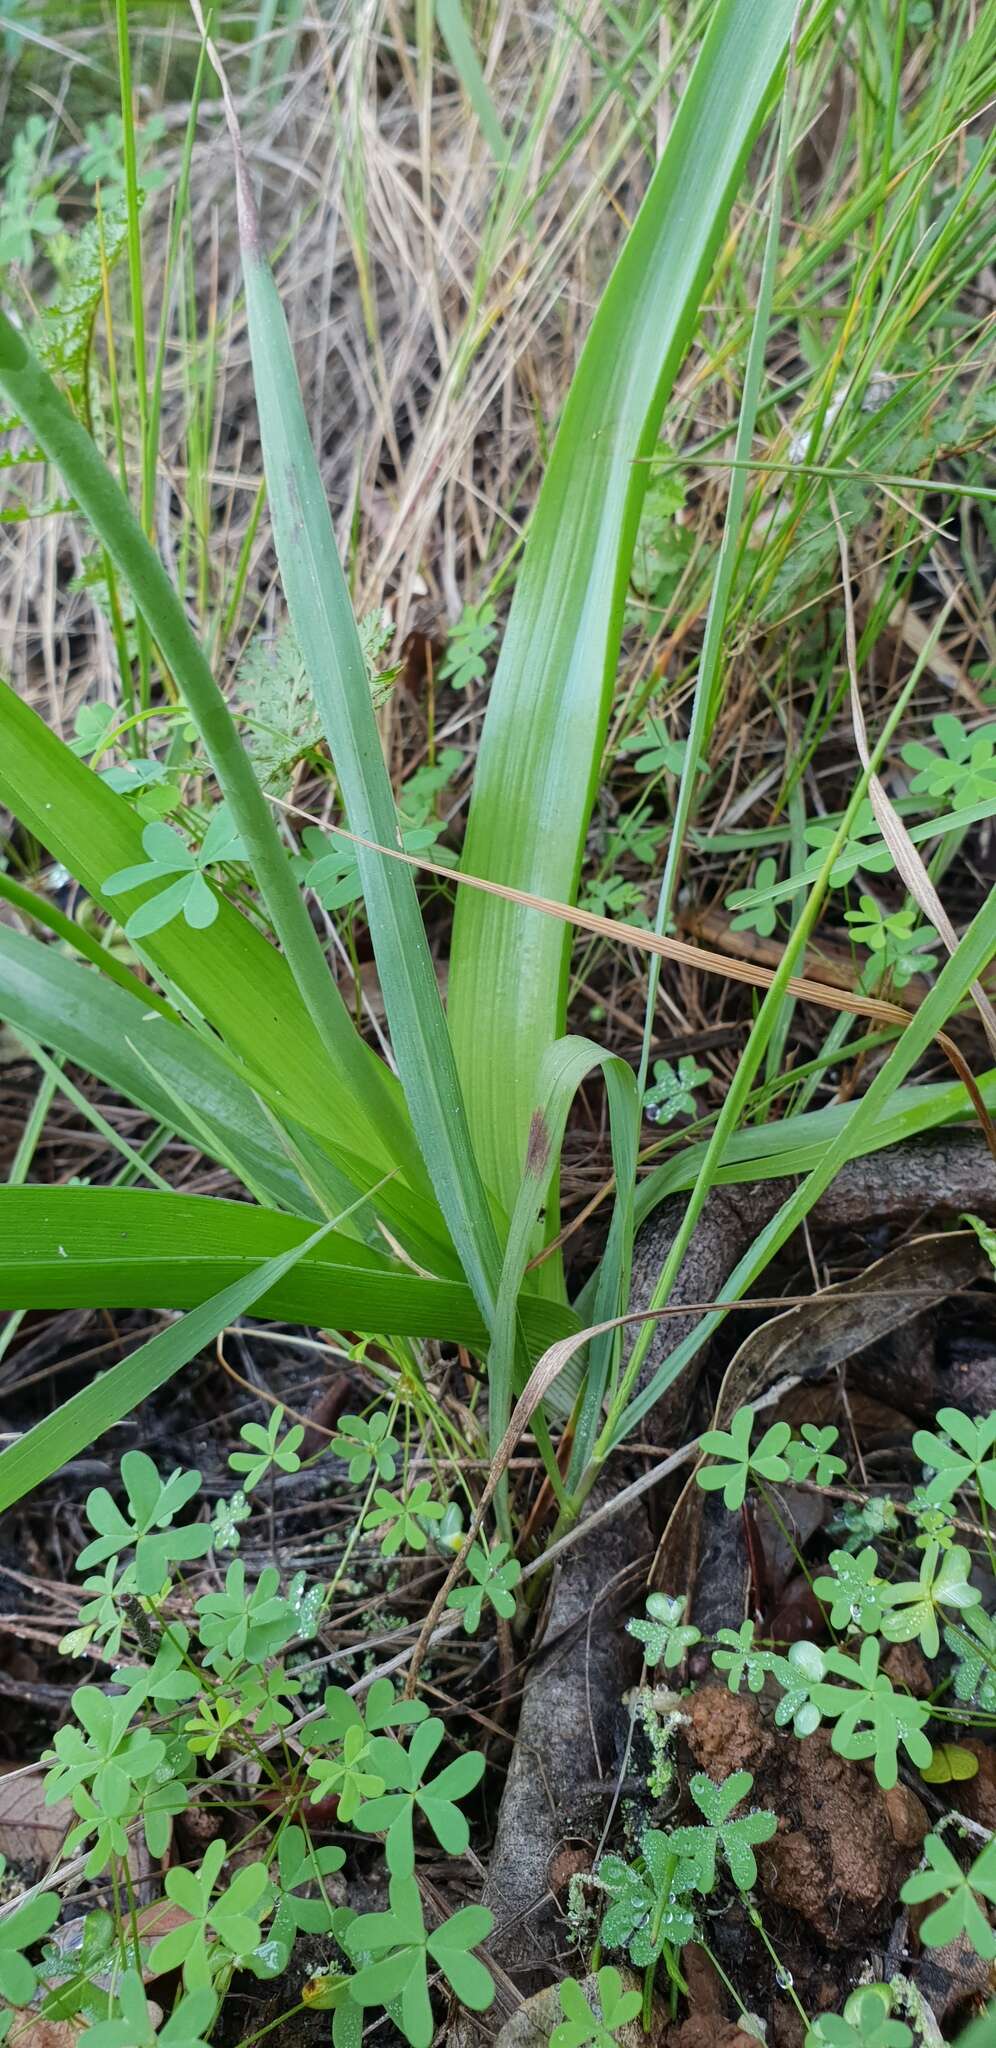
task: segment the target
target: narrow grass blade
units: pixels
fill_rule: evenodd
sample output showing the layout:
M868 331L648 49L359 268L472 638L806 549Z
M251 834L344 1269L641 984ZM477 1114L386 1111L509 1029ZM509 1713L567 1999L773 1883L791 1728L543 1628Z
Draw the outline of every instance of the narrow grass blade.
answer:
M893 1103L897 1090L996 953L996 894L994 890L974 920L903 1034L859 1101L852 1116L828 1146L801 1185L794 1190L736 1268L724 1290L724 1301L737 1301L755 1281L846 1162L868 1150L868 1136ZM612 1422L602 1449L605 1454L637 1425L722 1320L722 1309L705 1316L649 1383Z
M701 777L700 762L708 756L709 739L722 703L722 655L724 634L739 549L748 475L744 466L752 449L764 369L773 301L782 211L782 193L787 163L793 83L790 58L789 74L782 105L769 221L757 301L746 362L724 524L711 591L681 773L654 924L655 933L661 935L671 928L673 907L688 829ZM646 1088L660 975L659 957L650 959L639 1077L641 1097ZM788 1012L784 1004L778 1026L785 1031Z
M663 155L592 324L569 394L532 523L488 706L465 847L468 870L553 899L571 900L575 892L614 681L626 582L651 455L662 411L687 345L747 155L771 99L794 14L796 0L719 0ZM451 1026L483 1174L507 1209L515 1197L540 1058L563 1029L568 954L565 936L536 916L462 893L457 904L450 983Z
M226 92L238 184L239 222L251 354L274 537L290 617L299 642L352 828L362 839L400 846L396 807L378 733L365 664L305 413L286 320L261 241L234 109ZM448 1031L411 871L358 844L357 857L365 905L397 1065L414 1129L438 1200L471 1287L489 1325L493 1322L501 1262L496 1227L474 1154Z
M498 164L504 163L508 155L508 146L473 42L467 27L460 0L435 0L436 19L448 53L472 108L482 134Z
M97 1378L0 1455L0 1511L5 1510L100 1437L186 1365L232 1321L251 1310L261 1296L295 1266L307 1250L317 1247L329 1228L324 1226L289 1251L260 1265L195 1308L179 1322L150 1339L130 1357ZM19 1190L12 1193L21 1199L35 1191Z
M466 1282L433 1280L406 1270L335 1229L320 1243L303 1219L223 1199L118 1189L31 1188L0 1189L0 1307L188 1308L221 1289L243 1284L258 1271L269 1273L252 1297L253 1313L270 1320L462 1343L483 1356L489 1335ZM532 1358L552 1339L578 1326L568 1308L523 1296L521 1311L526 1345Z

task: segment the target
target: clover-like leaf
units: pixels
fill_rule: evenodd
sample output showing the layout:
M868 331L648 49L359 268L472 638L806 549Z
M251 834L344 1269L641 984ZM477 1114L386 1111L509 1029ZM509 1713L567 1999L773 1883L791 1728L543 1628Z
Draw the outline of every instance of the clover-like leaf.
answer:
M843 2015L823 2014L807 2030L804 2048L913 2048L913 2036L907 2024L891 2017L891 1998L886 1987L864 1987L849 1998ZM886 1997L880 1994L884 1988Z
M711 1080L711 1070L698 1063L692 1055L684 1055L676 1067L665 1058L654 1061L654 1082L645 1092L643 1104L644 1113L650 1121L666 1125L682 1114L693 1116L697 1115L696 1089Z
M463 1612L465 1632L475 1633L480 1624L486 1601L502 1619L510 1619L516 1610L513 1590L521 1578L522 1566L511 1554L511 1546L506 1542L499 1542L489 1550L479 1543L473 1546L466 1559L466 1568L475 1583L471 1586L453 1588L447 1600L447 1608Z
M641 2007L641 1993L637 1990L623 1991L621 1973L610 1964L599 1969L596 1977L598 2012L592 2009L581 1985L575 1979L566 1979L559 1985L559 1996L564 2020L552 2030L549 2048L610 2048L613 2043L615 2033L635 2018Z
M824 1575L814 1580L814 1590L818 1598L829 1605L831 1625L839 1629L853 1624L870 1633L880 1627L884 1606L884 1585L878 1575L878 1560L874 1548L868 1544L856 1556L838 1549L830 1554L831 1575Z
M218 1959L240 1961L246 1959L261 1941L261 1921L273 1898L264 1863L243 1865L229 1885L216 1896L215 1887L228 1851L225 1841L218 1840L209 1844L198 1870L176 1867L166 1873L165 1884L166 1896L188 1916L180 1924L160 1937L152 1951L150 1963L157 1975L181 1967L186 1989L195 1990L211 1986L213 1963Z
M697 1483L706 1491L722 1490L725 1506L733 1512L742 1506L751 1477L777 1481L790 1477L789 1467L783 1453L792 1433L786 1423L775 1423L767 1429L755 1448L751 1443L754 1421L754 1409L744 1406L733 1416L729 1431L708 1430L699 1439L699 1448L703 1453L719 1462L698 1467L696 1474Z
M829 1486L846 1471L845 1461L832 1451L839 1437L839 1431L833 1426L821 1427L807 1423L802 1425L799 1437L790 1439L784 1453L793 1481L800 1482L811 1478L819 1487Z
M205 870L219 862L243 859L246 854L225 804L219 804L213 814L199 848L191 848L180 835L160 819L147 824L141 838L146 861L116 871L103 882L103 893L110 898L154 882L167 884L142 903L128 918L124 930L134 940L153 934L180 915L191 929L208 928L218 916L219 899L205 877Z
M385 1789L383 1778L372 1768L371 1756L373 1741L361 1723L347 1729L338 1752L329 1757L315 1757L309 1760L308 1773L316 1782L310 1796L313 1804L334 1796L338 1800L338 1818L346 1825L351 1825L367 1800L379 1800Z
M229 1454L228 1462L233 1471L243 1474L243 1489L247 1493L253 1490L273 1467L286 1474L295 1474L300 1468L301 1461L297 1453L305 1434L303 1426L296 1424L281 1435L284 1413L281 1405L272 1410L267 1427L251 1421L242 1426L239 1434L249 1450Z
M902 1744L914 1764L921 1768L931 1762L932 1746L923 1731L931 1710L921 1702L895 1690L887 1674L879 1670L880 1644L870 1635L862 1642L857 1662L835 1648L824 1652L829 1678L813 1687L812 1697L823 1716L836 1722L831 1741L836 1752L853 1760L874 1757L875 1777L883 1790L890 1790L898 1780L898 1749ZM838 1677L847 1681L844 1685L833 1682Z
M375 1679L359 1701L343 1688L334 1686L326 1689L323 1702L324 1715L305 1732L311 1745L341 1741L350 1728L359 1728L372 1735L389 1728L414 1725L423 1721L429 1711L421 1701L400 1699L389 1677Z
M724 908L736 914L730 917L730 928L735 931L754 930L763 938L769 938L776 930L777 912L770 895L777 882L778 873L776 860L769 856L758 862L751 887L736 890L726 896Z
M996 797L996 723L987 724L970 733L955 714L944 712L932 719L933 731L941 752L928 747L919 741L910 741L902 749L903 760L916 771L910 785L912 794L925 794L937 802L967 806Z
M77 1556L77 1570L85 1571L134 1547L134 1587L142 1594L159 1593L172 1565L204 1556L211 1545L211 1530L205 1523L172 1527L174 1516L200 1491L200 1472L176 1470L163 1481L152 1459L142 1452L130 1450L121 1457L120 1470L130 1512L124 1514L106 1488L92 1490L86 1502L87 1517L97 1534Z
M388 1911L357 1915L341 1937L348 1954L362 1964L350 1981L349 1996L359 2006L385 2006L413 2048L429 2048L434 2027L428 1992L428 1958L436 1962L460 2001L474 2010L485 2010L494 1998L494 1983L485 1965L471 1953L493 1927L493 1916L484 1908L467 1906L427 1936L418 1886L414 1879L391 1877Z
M385 1411L377 1411L367 1420L357 1415L342 1415L338 1433L330 1444L331 1453L348 1461L348 1476L353 1483L363 1483L373 1469L383 1481L391 1482L394 1478L399 1447L389 1430L389 1418Z
M906 1642L917 1638L925 1655L932 1658L938 1654L940 1643L937 1609L946 1607L964 1611L979 1604L980 1594L969 1582L971 1558L967 1549L957 1544L943 1552L936 1543L931 1543L922 1557L918 1581L895 1584L885 1587L882 1597L885 1611L881 1627L882 1633L889 1642Z
M363 1518L364 1529L383 1529L380 1546L384 1558L394 1557L404 1545L417 1552L425 1551L427 1540L423 1524L442 1521L447 1506L431 1499L431 1481L425 1480L416 1483L405 1497L396 1496L380 1487L375 1490L372 1507Z
M244 1492L238 1489L229 1497L221 1497L216 1501L211 1528L212 1546L216 1551L237 1550L241 1545L240 1525L251 1517L252 1508Z
M377 1737L370 1744L368 1764L388 1789L384 1795L367 1798L357 1814L356 1823L363 1832L386 1833L385 1852L389 1868L396 1877L408 1878L414 1870L413 1818L416 1807L423 1813L442 1848L450 1855L461 1855L469 1845L469 1825L455 1801L466 1798L479 1782L486 1764L481 1752L464 1752L433 1778L426 1780L425 1772L446 1734L443 1722L432 1717L418 1726L407 1749L391 1738Z
M925 1499L932 1504L951 1502L958 1492L973 1484L978 1488L988 1506L996 1508L996 1412L974 1422L955 1408L942 1408L936 1414L941 1434L920 1430L913 1435L913 1449L931 1474L925 1490Z
M45 1779L45 1803L51 1803L68 1795L75 1800L78 1789L84 1787L105 1815L116 1820L138 1807L137 1790L159 1767L165 1755L165 1742L144 1728L131 1726L133 1716L144 1698L144 1687L113 1699L94 1687L78 1688L71 1697L75 1721L57 1730L53 1750L43 1760L52 1765Z
M695 1826L675 1829L669 1838L672 1850L689 1859L708 1881L699 1885L702 1890L711 1890L715 1879L715 1859L717 1848L721 1849L734 1882L740 1890L750 1889L758 1881L754 1848L771 1838L778 1828L777 1815L758 1809L735 1817L735 1808L742 1803L753 1787L753 1776L747 1771L737 1771L718 1785L705 1774L696 1774L689 1782L689 1789L707 1824L705 1828Z
M773 1665L774 1653L754 1646L755 1623L748 1616L737 1630L725 1628L717 1630L716 1642L724 1647L713 1650L712 1661L715 1668L728 1673L727 1681L728 1691L738 1693L745 1679L751 1692L760 1693L766 1675Z
M238 1558L228 1568L223 1592L204 1594L196 1603L200 1639L206 1650L205 1664L218 1669L226 1659L255 1661L278 1652L298 1633L298 1619L294 1606L279 1593L279 1574L275 1567L266 1567L253 1587L247 1589L245 1564Z
M990 1961L996 1958L996 1935L980 1899L996 1905L996 1840L990 1840L977 1856L968 1871L964 1873L948 1845L936 1833L928 1836L923 1844L926 1868L915 1871L902 1887L901 1897L905 1903L916 1904L936 1898L942 1901L925 1918L920 1928L920 1939L929 1947L944 1947L965 1935L980 1956Z
M647 1619L635 1618L626 1623L627 1631L644 1645L644 1660L651 1670L662 1662L666 1669L675 1668L690 1648L701 1640L701 1631L684 1620L689 1596L674 1597L653 1591L646 1600Z

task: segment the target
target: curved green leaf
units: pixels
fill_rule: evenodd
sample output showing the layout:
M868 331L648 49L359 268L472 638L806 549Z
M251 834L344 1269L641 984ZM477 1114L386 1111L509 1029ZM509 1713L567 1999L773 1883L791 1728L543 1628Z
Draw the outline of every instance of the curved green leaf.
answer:
M458 1277L459 1268L440 1221L432 1234L433 1209L394 1175L384 1180L378 1170L338 1145L316 1143L293 1119L279 1089L263 1089L281 1122L271 1121L260 1099L218 1041L171 1017L164 1006L154 1008L64 954L61 950L0 926L0 1019L67 1056L226 1165L258 1199L313 1218L320 1200L328 1214L349 1208L370 1189L376 1190L345 1226L346 1232L382 1245L375 1218L379 1214L416 1261L437 1274Z
M133 1190L0 1187L0 1308L125 1307L187 1308L310 1241L310 1226L299 1218L222 1199ZM482 1356L489 1336L467 1284L428 1278L405 1270L338 1232L328 1231L322 1243L307 1251L254 1297L254 1313L268 1320L459 1342ZM575 1316L565 1307L524 1296L519 1309L529 1354L536 1358L547 1344L579 1327Z
M314 1200L281 1152L272 1127L252 1091L209 1040L202 1037L54 947L0 925L0 1019L48 1045L234 1168L252 1189L266 1193L269 1200L307 1216L314 1213ZM185 1123L183 1106L195 1113Z
M626 583L651 454L663 407L693 331L698 309L751 144L772 98L797 0L719 0L662 157L592 325L569 395L533 519L486 716L464 852L466 870L555 900L573 901L613 687ZM535 912L466 889L458 895L450 984L450 1020L482 1173L507 1210L515 1199L540 1058L563 1029L569 938L565 929Z
M216 1029L250 1082L318 1134L340 1142L382 1170L397 1163L397 1157L327 1053L297 991L286 962L252 925L220 897L217 917L208 931L193 931L180 920L149 937L143 949L157 970L179 987ZM141 861L143 825L135 812L45 726L44 722L5 684L0 682L0 799L98 902L104 902L103 884L116 870ZM105 906L114 919L144 899L149 885ZM396 1082L383 1070L396 1117L405 1123L404 1101ZM364 1048L364 1057L380 1069L375 1054Z
M422 1179L421 1160L389 1070L362 1041L330 973L271 812L237 732L232 715L188 620L186 609L120 487L87 432L15 326L0 311L0 389L61 474L132 593L139 614L185 700L227 802L293 980L328 1069L340 1076L340 1091L348 1093L392 1160L402 1163L414 1185ZM52 814L55 794L45 782L42 809ZM113 866L96 877L100 884Z
M374 712L366 666L305 413L285 315L259 237L241 155L237 155L240 224L249 336L274 538L287 604L341 788L350 827L362 840L389 847L401 844L396 807ZM360 843L354 848L395 1057L413 1127L439 1204L474 1294L489 1325L494 1321L501 1257L496 1226L474 1151L454 1055L411 869Z
M0 1454L0 1512L37 1486L160 1387L218 1335L227 1324L247 1312L296 1265L307 1249L316 1249L328 1232L328 1225L313 1233L303 1232L296 1244L279 1256L254 1267L170 1327L158 1333L126 1359L100 1376Z

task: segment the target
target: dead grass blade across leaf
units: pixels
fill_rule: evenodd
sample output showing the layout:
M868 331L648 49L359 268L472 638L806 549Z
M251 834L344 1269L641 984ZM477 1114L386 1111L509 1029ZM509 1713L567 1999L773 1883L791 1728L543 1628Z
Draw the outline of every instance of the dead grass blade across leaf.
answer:
M956 953L959 940L920 854L878 776L872 769L858 679L857 648L848 541L832 489L828 494L840 555L845 616L845 642L849 674L851 712L856 745L862 767L868 776L868 792L874 815L898 872L921 912L929 919L950 954ZM972 983L971 992L991 1049L996 1056L996 1013L980 982Z
M402 851L364 838L325 820L322 827L332 835L445 880L500 897L582 929L686 965L699 972L713 973L761 988L771 988L777 971L715 952L608 917L522 891L461 870L454 870ZM786 992L801 1000L905 1029L915 1013L902 1006L795 975L786 982ZM969 1096L994 1159L996 1155L996 1129L963 1054L945 1032L939 1031L935 1037ZM299 805L272 798L281 808L311 824L319 822Z

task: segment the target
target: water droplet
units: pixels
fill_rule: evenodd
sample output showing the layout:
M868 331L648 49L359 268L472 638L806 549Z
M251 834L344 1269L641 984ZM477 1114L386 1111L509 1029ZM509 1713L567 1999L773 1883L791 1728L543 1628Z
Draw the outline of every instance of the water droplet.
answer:
M790 1990L793 1986L794 1981L792 1973L783 1965L779 1964L775 1971L775 1980L781 1990Z

